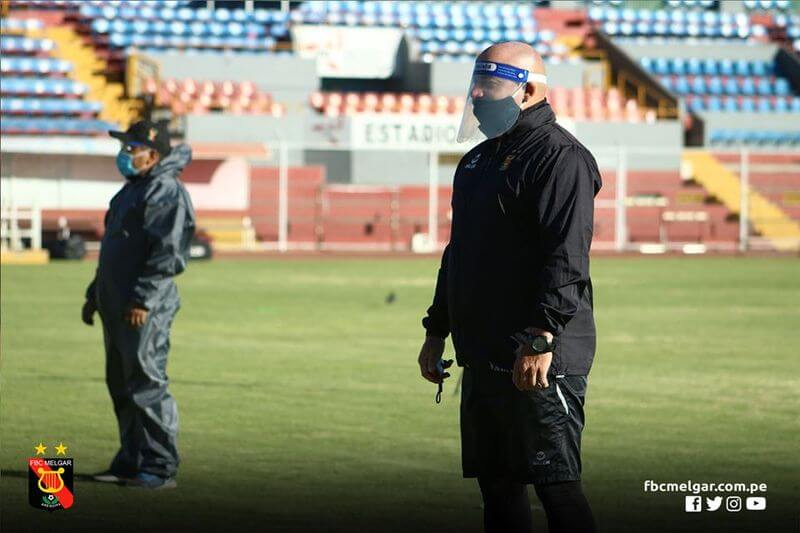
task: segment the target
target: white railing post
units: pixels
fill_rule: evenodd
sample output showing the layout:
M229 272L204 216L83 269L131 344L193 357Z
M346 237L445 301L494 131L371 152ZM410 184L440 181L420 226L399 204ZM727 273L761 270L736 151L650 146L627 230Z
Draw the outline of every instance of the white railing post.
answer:
M278 230L278 247L281 252L288 251L288 146L286 141L280 141L279 146L279 175Z
M42 235L41 208L35 203L31 209L31 249L36 250L41 249Z

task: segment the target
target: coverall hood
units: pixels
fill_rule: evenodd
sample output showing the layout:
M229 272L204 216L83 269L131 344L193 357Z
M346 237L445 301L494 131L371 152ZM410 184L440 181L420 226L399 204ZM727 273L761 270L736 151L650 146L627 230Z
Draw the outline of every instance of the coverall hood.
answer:
M192 150L188 144L181 144L172 148L171 152L149 171L149 175L153 177L159 177L163 175L170 175L170 177L177 177L184 168L191 162L192 156Z

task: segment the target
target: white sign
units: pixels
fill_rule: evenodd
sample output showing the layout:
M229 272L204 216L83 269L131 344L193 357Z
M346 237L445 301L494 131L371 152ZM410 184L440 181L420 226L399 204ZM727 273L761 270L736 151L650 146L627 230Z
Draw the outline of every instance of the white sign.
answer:
M356 149L402 149L433 150L458 153L466 153L475 143L458 143L456 139L461 117L454 115L419 115L392 113L363 113L351 116L351 148Z
M301 57L307 59L317 59L317 73L320 77L337 78L351 78L384 79L391 77L395 72L398 49L403 36L402 29L396 28L300 25L292 26L292 37L295 52Z

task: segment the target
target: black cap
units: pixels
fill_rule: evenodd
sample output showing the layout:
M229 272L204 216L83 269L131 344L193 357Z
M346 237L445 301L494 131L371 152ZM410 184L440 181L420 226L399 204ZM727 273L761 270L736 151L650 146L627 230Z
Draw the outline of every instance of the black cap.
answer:
M125 131L109 131L109 135L120 140L124 143L138 143L149 147L155 150L163 157L169 154L171 150L170 139L166 124L165 122L154 123L148 120L143 120L133 124Z

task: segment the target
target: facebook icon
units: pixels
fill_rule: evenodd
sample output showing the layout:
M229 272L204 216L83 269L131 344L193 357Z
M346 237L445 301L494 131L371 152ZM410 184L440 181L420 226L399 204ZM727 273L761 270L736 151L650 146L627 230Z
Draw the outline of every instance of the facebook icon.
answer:
M685 512L702 512L702 496L685 496Z

